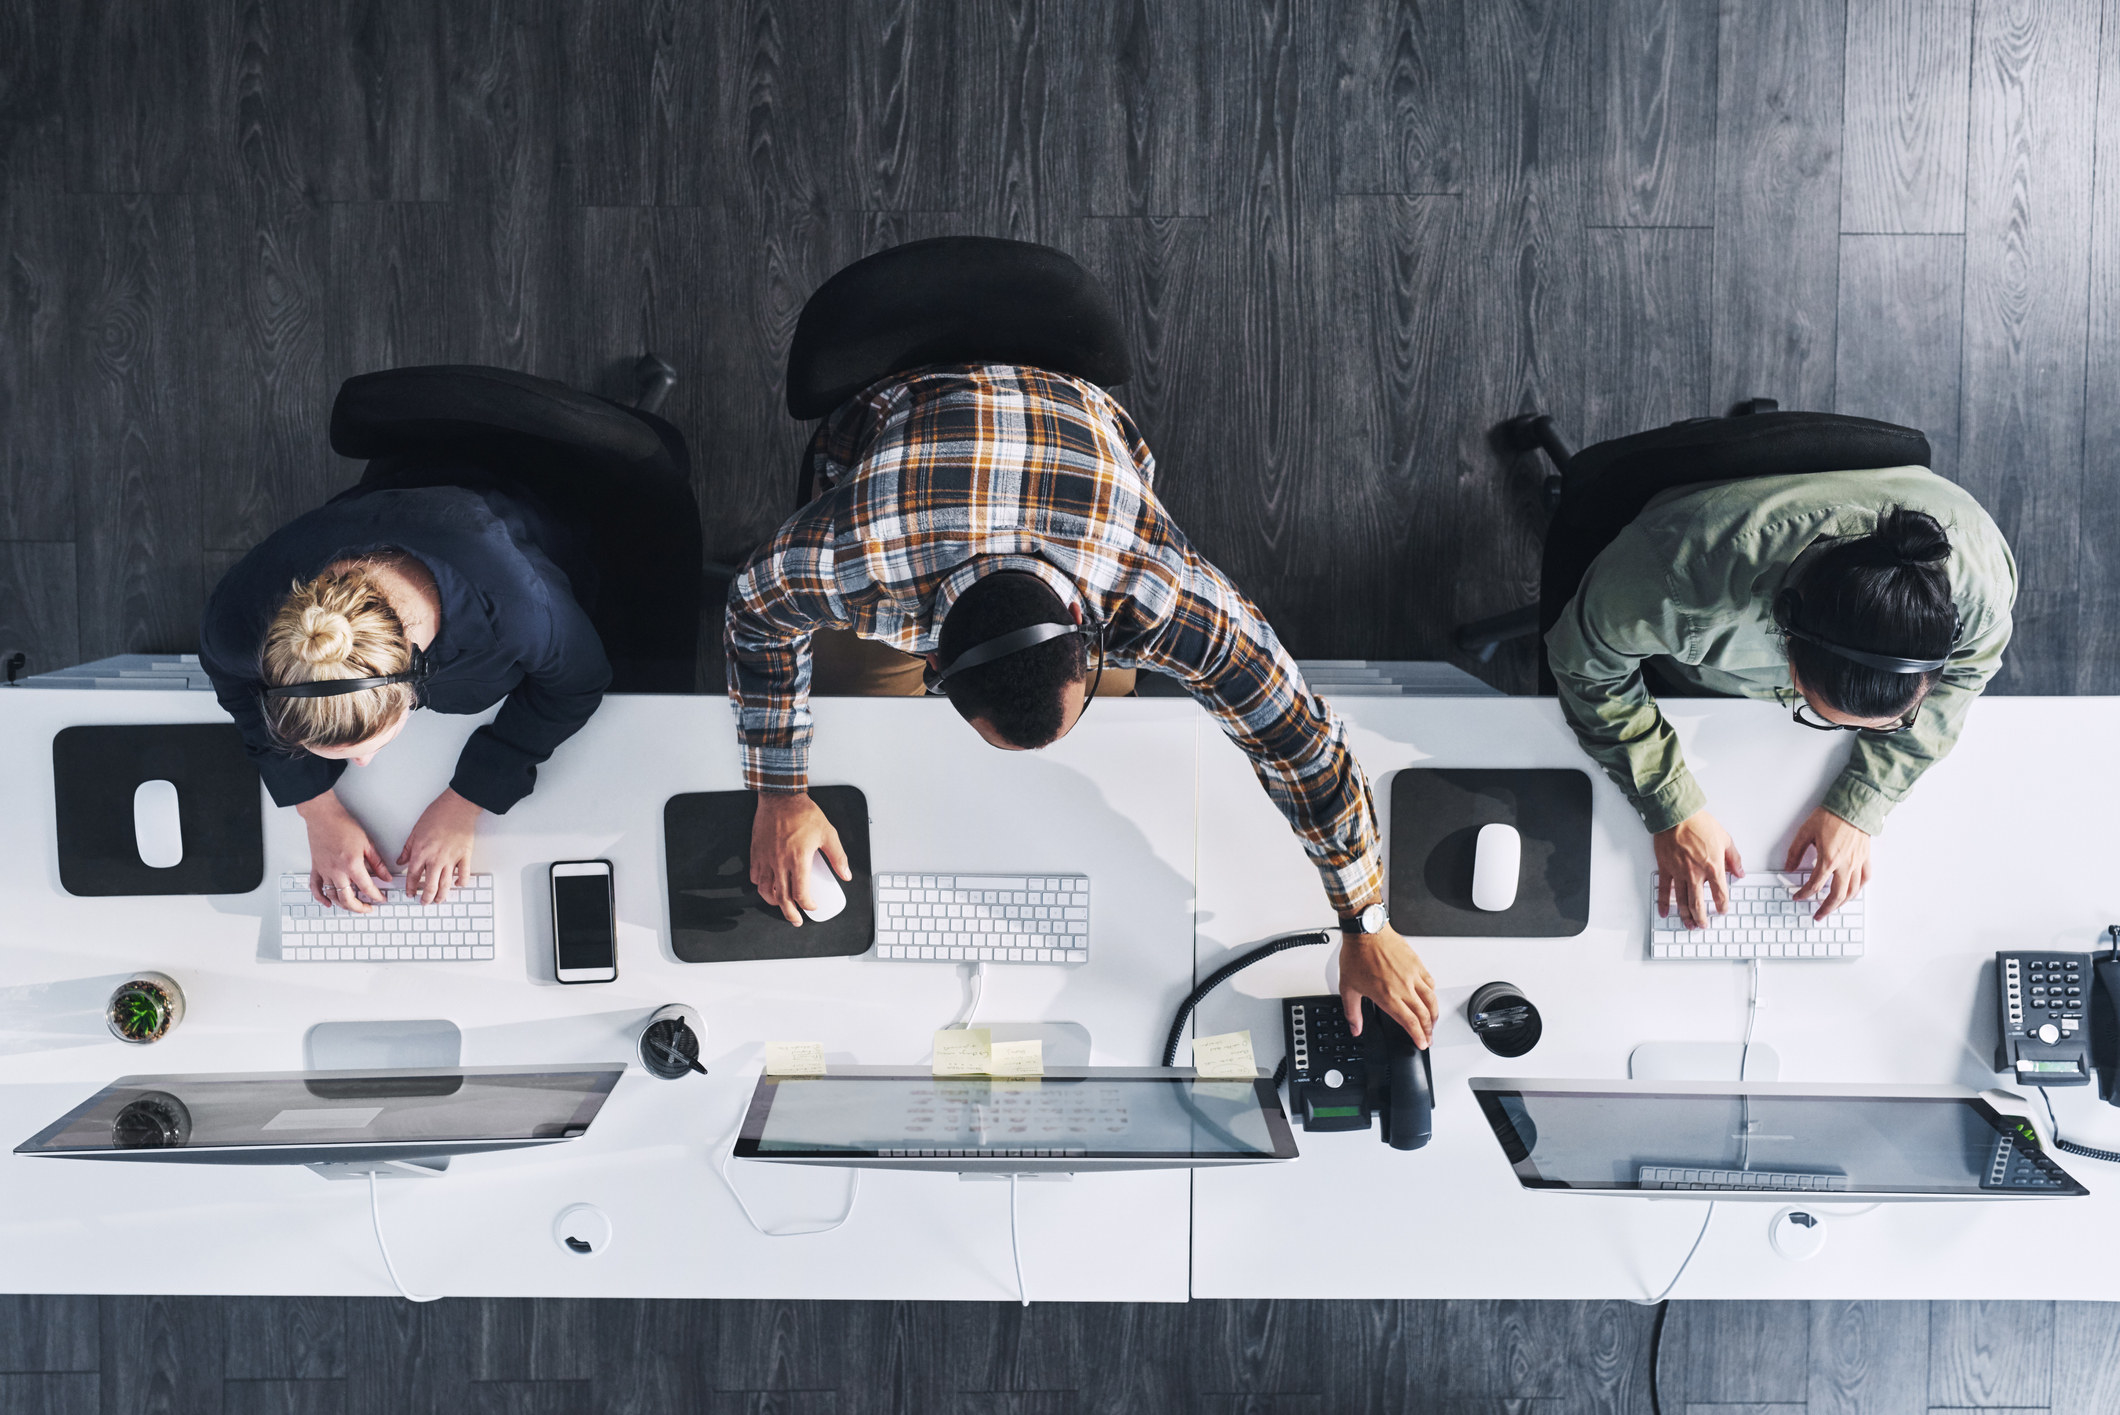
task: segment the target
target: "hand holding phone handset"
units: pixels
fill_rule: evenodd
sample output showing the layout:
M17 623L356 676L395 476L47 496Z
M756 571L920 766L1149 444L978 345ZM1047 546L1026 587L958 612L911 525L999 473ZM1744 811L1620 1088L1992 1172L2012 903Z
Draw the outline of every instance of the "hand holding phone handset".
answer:
M554 965L557 981L568 984L614 981L616 977L615 900L612 863L606 860L555 862L550 868L551 907L554 941Z

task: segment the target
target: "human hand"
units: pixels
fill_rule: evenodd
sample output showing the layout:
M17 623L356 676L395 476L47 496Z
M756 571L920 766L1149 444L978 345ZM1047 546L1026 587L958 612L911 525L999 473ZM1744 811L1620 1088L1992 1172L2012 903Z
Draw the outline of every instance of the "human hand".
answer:
M1716 819L1704 809L1671 828L1652 836L1658 870L1657 905L1659 916L1668 916L1674 902L1688 929L1706 927L1700 887L1704 880L1710 885L1715 913L1726 913L1730 907L1728 877L1744 878L1744 869L1735 843Z
M1802 887L1793 896L1798 899L1822 899L1813 919L1822 921L1861 891L1870 876L1871 835L1820 806L1806 820L1792 839L1783 869L1789 871L1797 870L1807 849L1815 851L1814 862Z
M1389 926L1374 934L1344 934L1339 957L1339 988L1351 1035L1361 1035L1361 1002L1366 997L1408 1032L1417 1046L1428 1047L1439 1008L1433 978L1408 941Z
M362 826L349 813L333 791L329 790L294 807L305 823L312 863L309 879L313 900L326 907L338 906L357 913L370 913L370 903L381 904L381 886L391 883L392 874Z
M446 902L450 886L467 884L471 872L471 847L481 809L449 787L428 806L416 823L397 861L406 873L408 893L416 891L422 904Z
M850 882L852 876L839 835L807 792L784 793L760 792L754 822L750 860L751 881L767 904L778 907L790 923L799 928L803 922L802 908L815 902L808 898L808 874L811 859L820 848L839 879Z

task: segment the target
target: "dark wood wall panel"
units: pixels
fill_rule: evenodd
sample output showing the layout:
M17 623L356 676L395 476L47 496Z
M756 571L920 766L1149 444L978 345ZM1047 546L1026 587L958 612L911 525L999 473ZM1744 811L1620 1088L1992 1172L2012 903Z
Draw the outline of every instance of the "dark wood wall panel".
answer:
M1771 396L1788 408L1823 410L1833 404L1841 182L1839 168L1842 101L1843 0L1783 0L1773 5L1724 5L1719 32L1713 307L1713 350L1709 405L1700 412L1721 412L1746 397Z
M2106 0L2103 16L2095 139L2084 407L2076 579L2080 600L2073 681L2056 683L2049 691L2120 694L2120 571L2111 548L2120 545L2120 398L2114 394L2120 387L2120 0Z
M1931 1304L1928 1396L1930 1407L2046 1407L2050 1404L2055 1343L2054 1304L1950 1301Z
M1842 230L1855 233L1947 233L1964 231L1970 51L1974 0L1847 0L1845 102L1842 174Z
M1341 192L1368 194L1456 193L1462 189L1464 132L1469 119L1464 0L1398 0L1380 5L1369 0L1338 0L1333 13L1337 63L1337 187Z
M1085 66L1082 120L1086 174L1085 211L1096 216L1206 216L1214 210L1226 95L1218 67L1223 9L1212 0L1105 0L1084 9L1095 15L1098 28L1089 32L1090 52L1102 58Z
M1594 166L1590 170L1589 220L1600 226L1707 226L1715 219L1715 163L1718 78L1718 6L1690 0L1600 0L1587 6L1592 50L1590 123L1595 134Z
M1583 317L1586 345L1584 442L1597 441L1709 413L1713 232L1706 228L1597 228L1589 232L1587 286Z
M1923 1415L1927 1405L1926 1373L1930 1362L1931 1340L1928 1305L1920 1302L1822 1301L1809 1303L1807 1403L1810 1415Z

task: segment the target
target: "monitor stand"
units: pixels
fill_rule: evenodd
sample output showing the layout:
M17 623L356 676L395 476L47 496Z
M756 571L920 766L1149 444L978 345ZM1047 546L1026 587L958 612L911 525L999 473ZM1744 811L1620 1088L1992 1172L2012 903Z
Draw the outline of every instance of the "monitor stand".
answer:
M373 1070L413 1070L448 1071L461 1064L461 1031L447 1019L407 1019L397 1020L329 1022L313 1025L305 1036L305 1069L316 1071ZM318 1162L305 1166L326 1180L363 1180L371 1173L379 1177L435 1178L448 1169L448 1156L428 1158Z
M1721 1082L1728 1081L1774 1082L1779 1076L1779 1054L1768 1044L1754 1041L1748 1051L1741 1043L1653 1041L1638 1044L1629 1055L1628 1077L1635 1081Z
M1091 1063L1091 1040L1089 1030L1082 1024L1066 1021L1040 1022L994 1022L976 1021L971 1025L988 1029L991 1042L1004 1042L1036 1039L1042 1042L1041 1059L1046 1066L1088 1067ZM959 1172L959 1180L969 1182L1002 1182L1012 1177L1003 1173L981 1172ZM1031 1173L1015 1176L1026 1182L1069 1182L1074 1176L1066 1173Z

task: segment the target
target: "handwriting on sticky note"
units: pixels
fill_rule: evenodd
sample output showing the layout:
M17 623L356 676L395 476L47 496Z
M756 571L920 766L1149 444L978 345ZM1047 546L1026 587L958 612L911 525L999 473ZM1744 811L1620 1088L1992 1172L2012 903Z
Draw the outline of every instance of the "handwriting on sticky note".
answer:
M765 1073L774 1076L813 1076L826 1074L825 1054L821 1044L810 1042L768 1042L765 1049Z
M954 1028L935 1031L933 1041L934 1057L932 1070L934 1075L985 1075L989 1072L991 1045L990 1030L985 1028Z
M991 1043L988 1073L996 1077L1039 1077L1043 1076L1042 1055L1042 1040L1035 1039Z
M1193 1044L1194 1067L1199 1077L1219 1079L1251 1079L1256 1077L1257 1071L1249 1030L1196 1038Z

